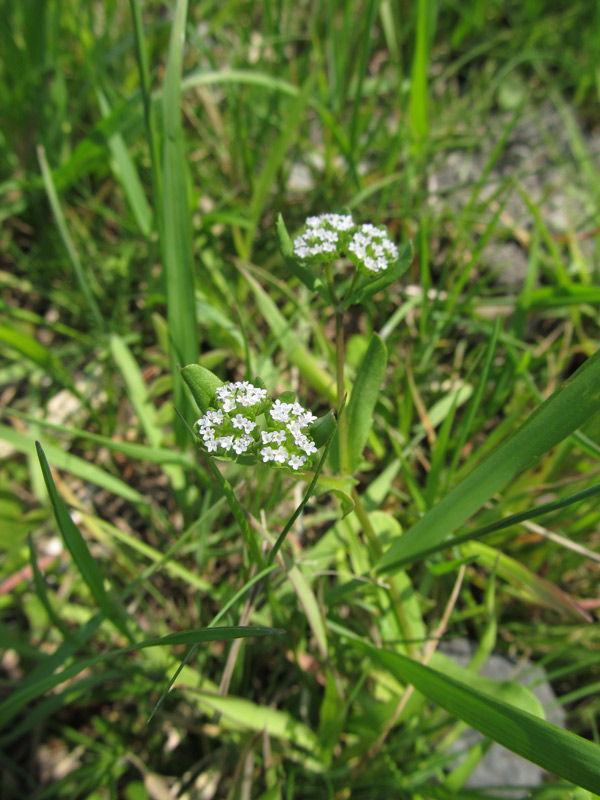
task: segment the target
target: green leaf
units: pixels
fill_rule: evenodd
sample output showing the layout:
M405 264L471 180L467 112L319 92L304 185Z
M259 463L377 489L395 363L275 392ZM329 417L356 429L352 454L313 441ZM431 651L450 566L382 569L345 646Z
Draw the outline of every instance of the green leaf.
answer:
M550 724L529 713L491 697L437 671L399 654L377 648L354 640L352 645L387 668L397 678L405 683L414 685L416 689L432 701L486 736L519 755L566 780L596 793L600 792L600 747L588 740Z
M540 701L532 691L515 680L497 680L483 675L479 675L473 666L463 667L442 652L436 651L432 656L429 664L431 668L456 681L488 696L533 715L539 719L545 720L544 709Z
M363 303L372 296L397 280L405 273L412 263L413 253L412 245L409 241L400 247L398 258L394 264L379 277L359 287L353 292L351 296L345 299L343 304L346 309L353 304Z
M214 373L198 364L189 364L180 371L181 376L189 388L196 403L202 414L205 414L214 398L216 389L224 383Z
M375 333L371 338L369 345L359 368L347 408L348 454L348 472L352 475L359 465L372 425L373 414L387 362L387 349L381 337ZM334 472L339 472L341 467L339 449L339 433L335 434L331 449L331 465Z
M194 691L194 696L198 696L198 702L231 720L246 730L266 731L269 736L277 740L285 741L297 747L301 747L311 753L317 754L319 750L319 744L316 736L310 728L294 718L289 713L255 703L242 698L233 696L221 697L211 694Z
M309 432L313 439L317 448L322 447L329 439L335 430L337 423L334 411L330 410L326 415L316 420L309 429Z
M421 558L445 546L452 546L451 534L515 477L588 420L600 410L600 350L591 357L541 405L531 415L513 434L481 463L458 485L390 547L377 566L379 571L392 570Z
M127 638L131 638L125 621L124 612L109 597L104 586L104 579L98 563L91 554L87 545L79 530L70 517L66 507L58 493L46 458L40 443L36 441L36 447L44 479L53 508L56 521L65 543L83 579L101 611L124 633Z
M343 519L354 510L355 504L353 499L348 493L336 488L332 488L327 491L337 497L340 502L341 519Z

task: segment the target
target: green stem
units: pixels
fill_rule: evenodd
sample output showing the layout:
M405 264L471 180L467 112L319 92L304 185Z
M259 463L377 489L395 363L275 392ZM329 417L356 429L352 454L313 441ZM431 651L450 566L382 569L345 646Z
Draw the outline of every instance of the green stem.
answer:
M362 527L363 533L367 540L375 560L378 561L381 557L383 553L381 545L364 506L361 497L354 486L351 491L351 495L355 505L354 510ZM409 655L413 658L417 658L417 653L414 644L411 640L411 629L397 588L394 582L393 576L390 576L389 585L389 592L393 610L400 628L404 637Z
M350 287L348 291L345 296L345 298L351 298L354 293L357 284L360 276L359 270L355 268L355 271L351 283Z
M338 434L340 474L347 474L348 470L348 437L346 411L344 403L345 399L344 366L345 355L343 321L343 313L336 309L335 319L336 321L336 373L338 405Z
M327 266L327 275L330 295L335 316L336 358L336 372L338 424L339 459L340 472L342 475L348 473L348 454L347 423L345 411L345 393L344 370L345 353L343 319L343 307L338 301L334 286L333 265L331 261Z

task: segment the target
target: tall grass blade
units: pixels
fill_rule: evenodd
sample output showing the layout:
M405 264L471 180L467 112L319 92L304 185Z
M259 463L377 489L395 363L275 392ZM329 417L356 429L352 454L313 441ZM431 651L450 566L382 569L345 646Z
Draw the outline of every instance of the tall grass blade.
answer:
M477 730L512 751L558 776L592 792L600 792L600 747L588 740L550 724L533 715L493 698L402 655L353 641L353 646L387 668L401 681L411 684L425 696Z
M189 418L192 411L182 383L177 378L178 367L198 361L199 350L194 287L191 225L186 176L184 140L181 119L180 84L187 10L187 0L177 0L171 35L162 99L163 123L163 142L161 214L162 218L162 251L167 293L167 315L169 338L171 371L174 377L174 403L180 410L184 418ZM178 444L183 445L186 440L185 430L179 421L175 420L176 437Z
M135 643L88 658L78 660L57 673L49 674L34 683L23 686L0 704L0 721L5 724L29 701L34 699L87 669L121 655L147 648L169 645L187 645L200 644L218 641L231 641L235 639L272 635L281 635L285 632L277 629L260 626L250 626L246 627L227 627L180 631L164 636Z
M121 133L115 131L108 139L108 143L117 176L121 183L124 192L140 230L146 237L150 235L152 228L152 212L146 198L144 190L135 165L130 155L123 137ZM111 108L103 92L97 88L97 94L101 113L104 118L109 117L111 113Z
M62 240L72 265L76 279L85 301L90 311L96 327L101 330L105 327L103 318L93 293L90 283L81 263L79 256L69 232L47 160L44 147L40 145L36 150L49 203Z
M429 130L428 121L428 83L427 79L429 32L431 7L431 0L418 0L417 9L416 43L412 71L409 108L409 117L410 129L413 141L418 151Z
M505 441L480 464L458 485L390 547L378 564L379 571L393 570L412 562L439 548L444 541L451 547L452 541L447 541L452 533L487 502L495 493L500 491L514 478L587 421L600 410L600 350L584 363L570 379L565 382Z
M161 185L159 149L152 103L150 74L146 49L140 0L130 0L130 5L134 28L137 61L140 75L141 92L144 110L144 119L150 154L154 205L155 209L161 208ZM162 221L159 214L156 221L160 229Z
M147 438L153 448L159 448L162 442L162 431L157 421L156 410L148 395L148 391L139 367L127 345L121 337L113 333L110 338L110 349L114 360L121 373L126 384L128 395Z
M373 414L387 363L387 348L381 337L375 333L372 337L357 374L347 408L347 428L348 432L347 455L347 464L342 463L343 449L340 445L340 429L336 432L332 445L330 460L332 469L343 474L353 474L358 467L373 423Z
M44 452L40 444L36 441L36 447L41 468L53 509L57 524L67 547L83 579L99 608L127 638L132 639L125 621L125 614L108 595L104 585L103 575L97 562L91 554L85 540L77 527L73 522L57 490Z

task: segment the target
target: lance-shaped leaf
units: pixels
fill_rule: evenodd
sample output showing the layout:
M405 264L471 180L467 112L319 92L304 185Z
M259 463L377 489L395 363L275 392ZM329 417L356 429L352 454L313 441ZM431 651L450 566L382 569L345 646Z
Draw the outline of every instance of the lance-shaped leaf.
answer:
M371 339L358 371L347 408L347 430L348 434L347 465L347 472L352 475L359 464L372 424L373 414L387 362L387 350L385 344L379 335L375 333ZM345 465L340 464L339 430L332 443L330 461L334 471L339 472Z
M186 366L182 369L180 374L190 390L195 401L202 414L205 414L208 409L210 404L214 397L216 389L224 383L220 378L209 370L197 364L191 364Z

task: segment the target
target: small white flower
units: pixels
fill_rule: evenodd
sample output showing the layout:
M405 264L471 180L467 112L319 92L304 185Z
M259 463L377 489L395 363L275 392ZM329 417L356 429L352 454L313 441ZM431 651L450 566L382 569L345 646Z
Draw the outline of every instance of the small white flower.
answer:
M285 442L286 438L285 431L276 430L274 431L262 431L261 434L262 442L265 444L271 443L273 442L281 445Z
M276 400L270 410L270 413L273 419L284 423L289 422L289 417L292 404L285 403L281 403L281 400Z
M204 442L208 452L213 452L217 450L217 442L213 439L209 439Z
M307 455L310 455L317 452L317 448L314 441L307 439L307 441L303 444L302 448Z
M273 453L273 459L277 462L282 464L286 462L290 454L288 452L282 445Z
M303 466L306 461L306 457L304 456L292 455L289 459L288 464L292 469L296 470Z
M275 452L272 447L264 447L260 452L264 462L266 463L274 458Z
M311 424L318 418L309 411L303 411L303 413L298 416L298 422L301 427L305 427Z
M233 444L233 448L236 453L239 454L246 452L249 446L253 442L252 438L246 435L242 435L240 438L234 439Z
M227 436L223 437L219 437L216 441L217 445L227 451L231 449L233 444L234 436Z

